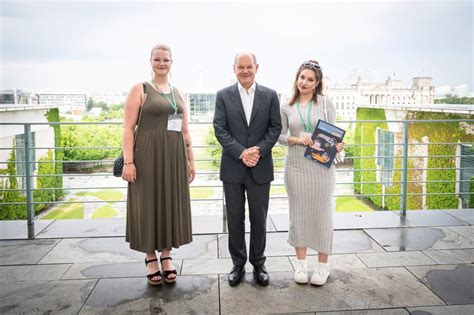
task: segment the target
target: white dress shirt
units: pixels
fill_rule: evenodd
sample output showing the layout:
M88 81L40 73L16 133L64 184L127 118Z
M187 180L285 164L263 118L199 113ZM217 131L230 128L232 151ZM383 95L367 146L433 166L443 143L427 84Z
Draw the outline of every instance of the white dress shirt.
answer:
M246 117L247 123L249 126L252 111L255 93L256 84L255 81L254 81L250 88L247 91L238 81L238 87L242 103Z

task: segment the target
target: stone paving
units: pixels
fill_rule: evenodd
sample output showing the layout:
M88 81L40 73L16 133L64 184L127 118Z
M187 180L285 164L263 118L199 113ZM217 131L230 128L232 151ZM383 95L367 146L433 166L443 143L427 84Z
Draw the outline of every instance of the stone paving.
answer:
M225 276L232 266L228 251L225 223L221 216L193 216L194 242L173 251L174 263L179 275L176 285L147 286L142 254L129 249L124 240L124 220L119 218L95 220L39 220L35 222L34 239L28 240L26 221L0 221L0 314L277 314L371 314L393 315L400 314L474 314L474 230L472 224L474 214L472 210L426 211L409 211L406 220L396 212L366 212L337 214L335 218L334 255L330 258L331 275L326 286L297 285L293 280L295 258L293 249L286 243L288 222L283 214L270 214L268 222L266 264L271 278L269 287L258 287L252 276L252 266L247 263L245 281L236 287L229 287ZM313 270L315 261L314 252L310 250L309 269Z

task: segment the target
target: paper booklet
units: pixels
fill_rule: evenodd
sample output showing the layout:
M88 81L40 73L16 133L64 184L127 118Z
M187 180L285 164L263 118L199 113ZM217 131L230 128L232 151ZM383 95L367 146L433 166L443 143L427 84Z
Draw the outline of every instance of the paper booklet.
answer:
M319 119L315 127L315 129L311 137L313 141L313 145L307 147L304 154L304 157L326 168L330 168L337 152L336 148L336 144L342 141L346 131L325 121Z

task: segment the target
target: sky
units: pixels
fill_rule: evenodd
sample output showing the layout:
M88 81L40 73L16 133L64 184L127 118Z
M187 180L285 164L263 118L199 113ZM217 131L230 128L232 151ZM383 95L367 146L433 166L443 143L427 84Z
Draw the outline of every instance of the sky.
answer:
M150 50L155 44L164 43L171 47L173 54L172 83L183 90L202 88L213 91L229 85L234 75L232 69L235 53L242 51L250 51L256 54L259 67L257 82L283 92L290 90L298 65L309 59L319 60L330 85L348 86L354 68L367 74L372 81L381 82L389 78L401 80L408 88L414 76L431 76L435 86L456 86L464 84L473 92L473 1L438 1L214 1L0 1L0 38L1 50L0 89L15 88L25 90L52 89L74 89L92 92L127 92L133 84L150 79Z

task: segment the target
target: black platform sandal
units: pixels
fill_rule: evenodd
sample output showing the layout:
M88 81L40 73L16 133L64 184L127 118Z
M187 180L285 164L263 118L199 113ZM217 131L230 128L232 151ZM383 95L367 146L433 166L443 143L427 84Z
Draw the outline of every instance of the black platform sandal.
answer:
M162 272L164 280L167 283L175 283L177 277L172 278L168 277L172 274L173 274L177 275L177 271L175 269L171 270L164 270L164 269L162 265L163 273ZM164 260L172 260L172 257L167 257L161 258L160 256L160 260L161 264Z
M148 284L153 285L159 285L162 283L162 279L161 272L159 269L158 271L152 274L148 274L146 275L148 279ZM145 257L145 265L146 265L151 262L157 261L157 258L149 260L148 261ZM155 277L160 277L160 279L158 280L151 280Z

